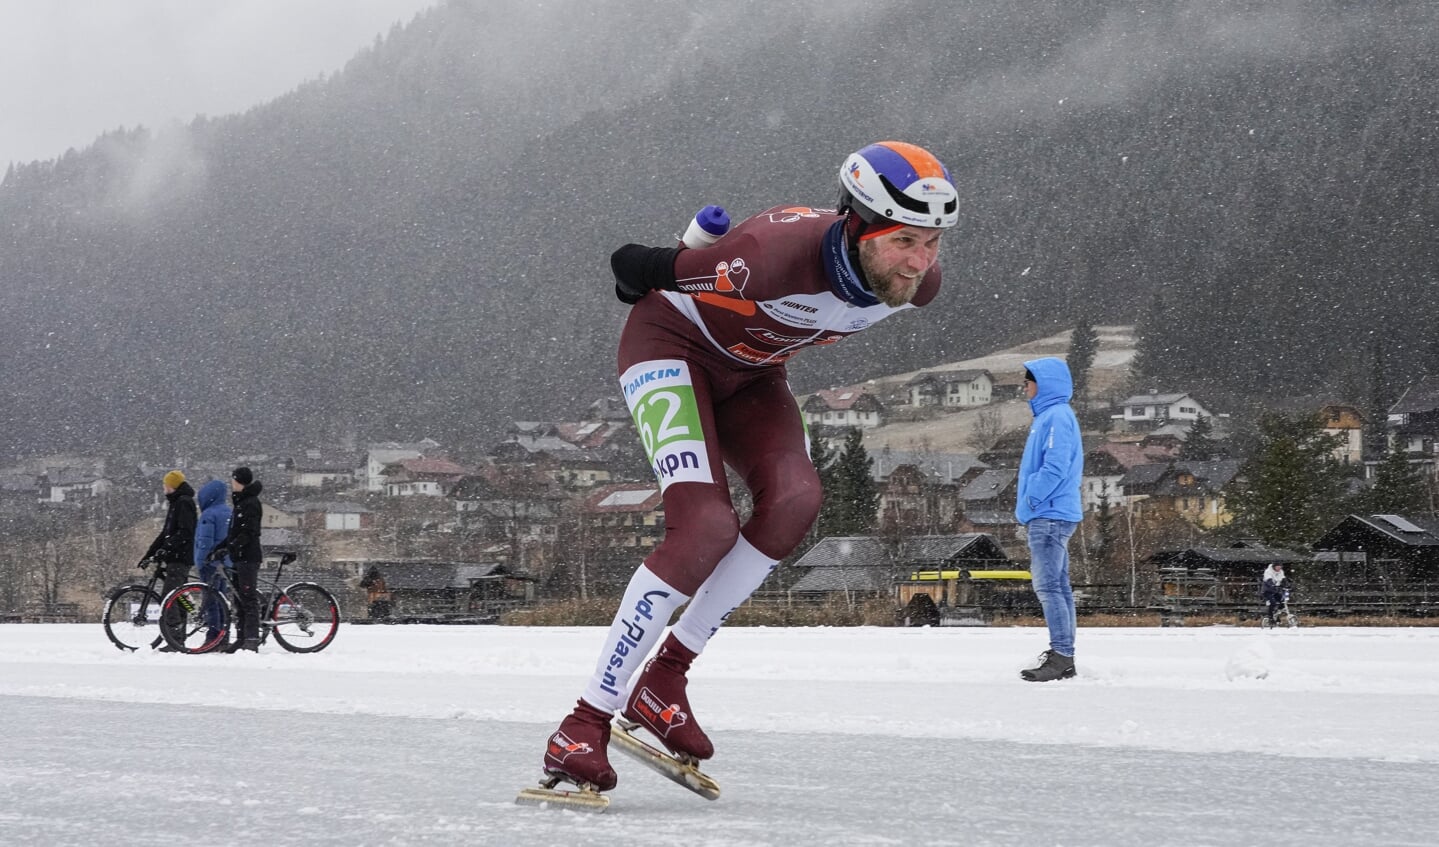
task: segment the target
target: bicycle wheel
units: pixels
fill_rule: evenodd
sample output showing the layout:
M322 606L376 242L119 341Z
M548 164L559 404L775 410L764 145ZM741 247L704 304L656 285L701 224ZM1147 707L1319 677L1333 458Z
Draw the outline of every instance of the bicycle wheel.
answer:
M279 644L287 650L298 653L310 653L325 649L337 633L340 617L336 600L326 589L314 583L296 583L287 587L275 598L265 621Z
M205 583L189 582L170 592L161 603L160 631L166 642L177 651L192 654L209 652L226 643L232 615L220 592Z
M145 585L133 584L119 587L109 593L102 615L103 628L110 641L121 650L135 651L143 647L157 646L162 637L158 626L162 599Z

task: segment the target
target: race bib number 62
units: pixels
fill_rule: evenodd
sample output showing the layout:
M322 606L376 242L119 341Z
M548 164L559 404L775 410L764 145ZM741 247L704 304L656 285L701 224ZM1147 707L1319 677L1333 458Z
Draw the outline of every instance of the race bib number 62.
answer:
M632 366L620 377L621 387L661 491L674 482L713 482L706 451L692 381L687 363L680 360L652 360Z

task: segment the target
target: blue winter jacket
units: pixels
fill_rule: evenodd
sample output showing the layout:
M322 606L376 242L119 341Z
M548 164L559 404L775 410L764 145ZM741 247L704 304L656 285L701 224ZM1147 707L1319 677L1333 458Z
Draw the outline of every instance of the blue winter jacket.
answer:
M1017 521L1026 525L1036 518L1046 518L1077 522L1082 519L1081 487L1083 450L1078 421L1068 403L1073 393L1073 381L1066 363L1059 358L1047 357L1024 363L1035 378L1038 393L1029 401L1034 417L1019 467L1016 512Z
M201 487L195 499L201 511L195 532L194 547L194 564L198 568L204 564L206 557L220 540L224 539L228 534L232 511L228 498L229 486L221 480L212 480Z

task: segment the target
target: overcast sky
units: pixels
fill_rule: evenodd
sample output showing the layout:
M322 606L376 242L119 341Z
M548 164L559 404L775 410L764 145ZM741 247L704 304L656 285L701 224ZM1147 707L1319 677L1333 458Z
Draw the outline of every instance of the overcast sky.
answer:
M70 148L83 148L105 131L142 124L153 129L175 121L187 123L198 114L217 116L237 112L284 94L305 80L341 69L348 59L395 23L408 23L419 10L439 4L439 0L0 0L0 176L9 162L56 158Z

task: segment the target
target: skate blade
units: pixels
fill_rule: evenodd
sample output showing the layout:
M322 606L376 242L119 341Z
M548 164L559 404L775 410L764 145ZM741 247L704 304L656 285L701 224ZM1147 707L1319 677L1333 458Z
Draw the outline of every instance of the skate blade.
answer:
M611 736L611 741L619 750L662 776L711 801L718 799L720 795L720 786L716 781L701 771L693 764L684 762L636 737L630 731L639 725L628 721L616 721Z
M530 805L580 811L592 813L603 813L608 807L610 798L592 789L583 788L575 790L542 787L521 789L514 801L520 805Z

